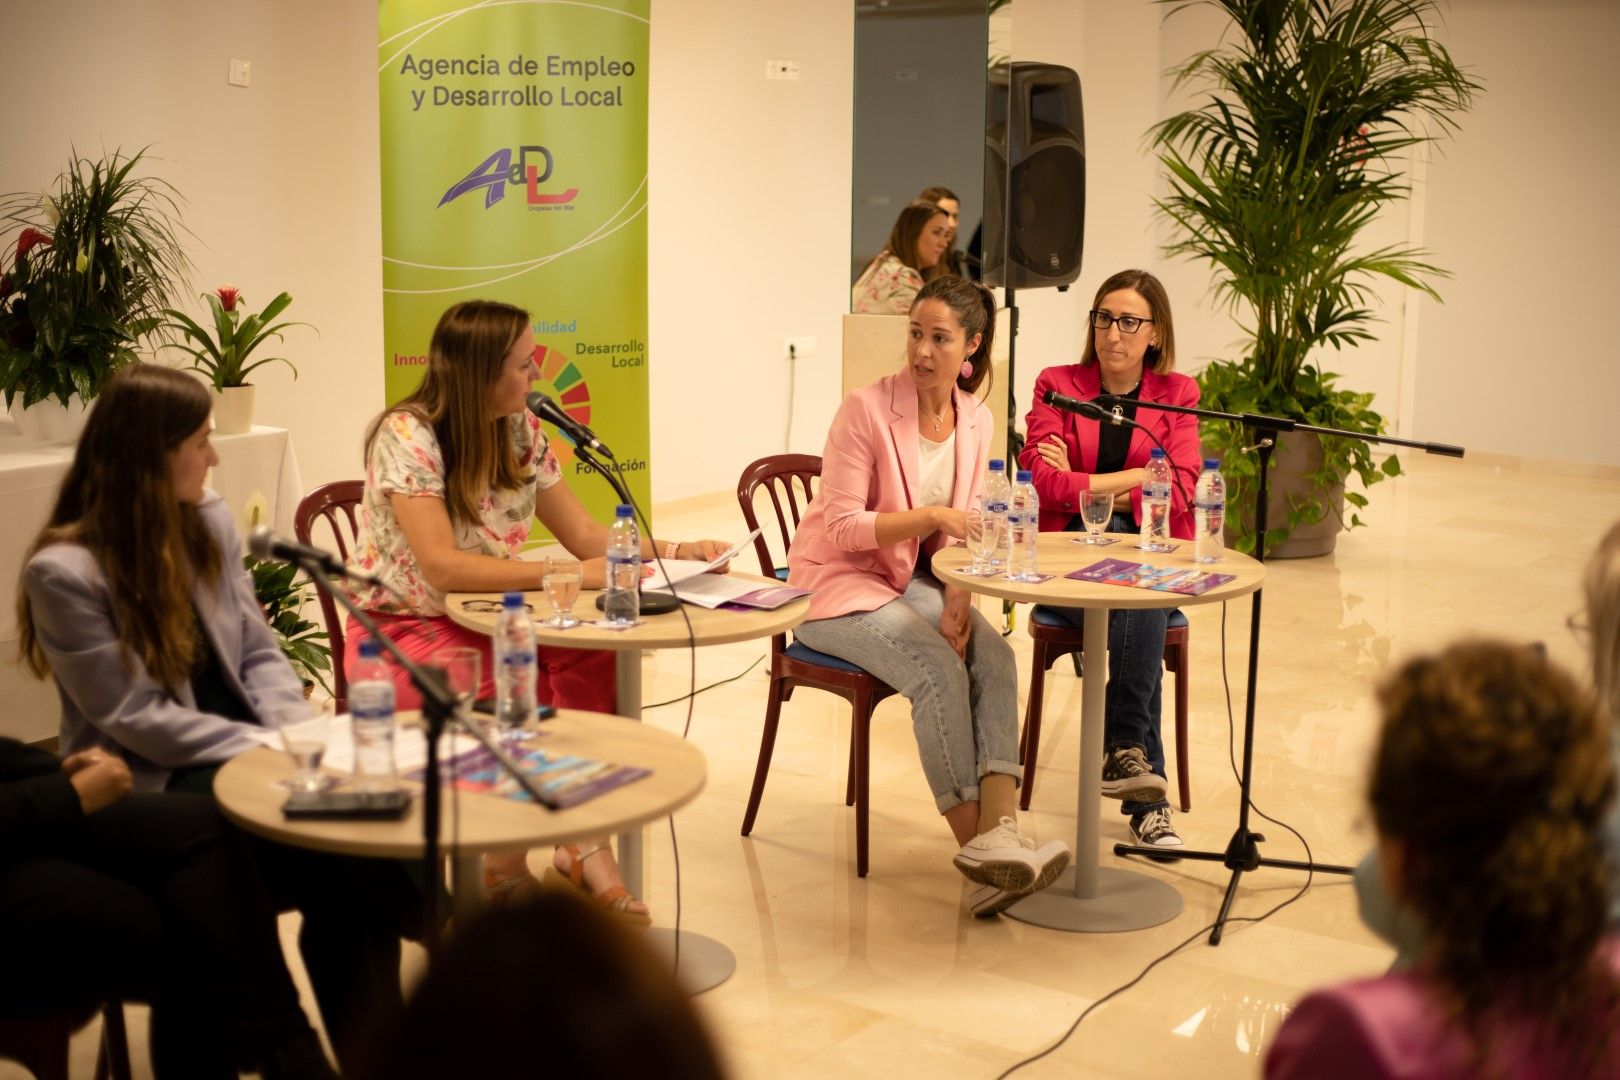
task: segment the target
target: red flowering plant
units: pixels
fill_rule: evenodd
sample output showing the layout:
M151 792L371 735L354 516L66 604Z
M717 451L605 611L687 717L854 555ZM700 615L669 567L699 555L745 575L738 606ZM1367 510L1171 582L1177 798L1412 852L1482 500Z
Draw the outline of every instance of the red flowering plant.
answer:
M0 196L0 392L9 406L19 393L26 407L53 397L65 405L74 393L88 403L118 368L136 359L139 344L160 328L162 312L190 267L178 240L177 201L171 187L159 179L132 174L144 151L128 157L117 151L95 160L73 154L51 193L25 192ZM7 236L15 228L15 243Z
M217 389L247 385L246 377L255 368L271 362L285 363L297 375L296 368L285 357L265 357L249 363L249 355L271 336L282 340L282 331L291 326L307 326L311 324L294 322L272 323L292 302L288 292L279 293L260 313L244 315L239 306L241 292L235 285L222 285L212 293L202 295L210 307L213 319L212 331L182 312L170 308L165 313L170 319L165 328L177 333L181 339L167 343L166 347L181 349L193 358L192 369L205 373Z

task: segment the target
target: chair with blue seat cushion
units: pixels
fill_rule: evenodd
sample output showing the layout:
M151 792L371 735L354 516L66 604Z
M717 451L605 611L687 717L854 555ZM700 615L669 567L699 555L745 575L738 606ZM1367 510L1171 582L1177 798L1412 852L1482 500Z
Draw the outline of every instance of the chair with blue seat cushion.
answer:
M846 783L846 804L856 807L856 856L858 876L866 877L869 863L868 793L870 717L877 704L897 691L854 664L796 642L789 644L784 633L772 638L769 694L756 772L741 831L745 837L751 833L765 786L777 732L781 706L799 685L824 690L851 701L853 709L850 749ZM736 492L749 531L761 528L754 498L763 488L773 509L783 559L812 496L814 483L820 476L821 458L815 455L785 454L758 459L743 471ZM783 578L763 530L754 542L763 576Z
M1084 645L1083 631L1051 608L1037 605L1032 612L1028 628L1033 641L1031 678L1020 745L1020 761L1025 770L1019 805L1024 811L1029 809L1034 785L1044 693L1044 675L1055 661L1066 655L1080 653ZM1188 621L1180 609L1170 611L1165 642L1164 665L1175 677L1176 766L1181 812L1191 809L1188 757L1188 686L1189 674Z

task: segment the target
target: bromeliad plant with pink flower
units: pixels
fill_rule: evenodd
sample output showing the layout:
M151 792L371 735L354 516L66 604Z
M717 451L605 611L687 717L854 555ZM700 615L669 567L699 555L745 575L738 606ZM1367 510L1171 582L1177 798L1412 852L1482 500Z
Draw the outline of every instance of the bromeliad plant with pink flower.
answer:
M272 362L285 363L297 375L297 368L285 357L265 357L249 362L250 355L270 337L283 341L283 331L290 327L312 325L300 322L272 323L293 301L287 292L280 293L258 313L244 315L240 307L241 291L233 285L221 285L213 293L203 294L212 312L213 332L182 312L171 308L164 312L170 319L165 328L181 336L182 340L167 343L165 347L181 349L194 359L191 369L205 373L217 390L248 385L246 376L256 368Z

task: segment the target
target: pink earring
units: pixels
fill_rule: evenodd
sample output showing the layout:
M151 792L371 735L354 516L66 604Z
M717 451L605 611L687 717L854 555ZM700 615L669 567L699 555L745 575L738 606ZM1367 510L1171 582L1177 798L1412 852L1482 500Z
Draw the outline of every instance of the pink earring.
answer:
M972 377L974 368L971 361L964 361L961 367L960 376L963 379L968 379Z

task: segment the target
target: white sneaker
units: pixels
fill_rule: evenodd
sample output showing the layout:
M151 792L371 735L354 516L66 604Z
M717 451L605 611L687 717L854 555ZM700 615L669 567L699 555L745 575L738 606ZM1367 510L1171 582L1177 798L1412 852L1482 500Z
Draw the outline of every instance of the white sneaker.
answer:
M1037 851L1033 842L1021 836L1013 818L1002 817L998 825L965 844L953 860L960 872L970 880L1020 896L1050 884L1067 865L1070 857L1069 848L1061 841L1050 841Z
M993 885L977 885L968 892L966 900L968 910L976 917L986 918L995 916L1020 899L1024 894L1000 889Z

